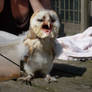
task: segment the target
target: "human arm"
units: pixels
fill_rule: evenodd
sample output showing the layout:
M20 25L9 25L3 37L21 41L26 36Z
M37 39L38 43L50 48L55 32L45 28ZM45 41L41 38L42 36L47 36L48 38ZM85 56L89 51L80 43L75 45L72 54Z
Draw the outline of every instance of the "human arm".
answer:
M51 7L50 0L29 0L34 12L37 10L46 9L51 9Z
M4 0L0 0L0 13L1 13L4 7Z

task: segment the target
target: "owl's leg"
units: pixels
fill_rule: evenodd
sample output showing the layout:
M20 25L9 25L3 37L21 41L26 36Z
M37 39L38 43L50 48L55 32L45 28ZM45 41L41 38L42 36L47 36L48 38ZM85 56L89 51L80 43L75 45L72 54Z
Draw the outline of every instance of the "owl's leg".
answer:
M22 69L21 74L22 77L18 78L19 81L27 82L31 82L32 78L33 80L34 74L30 69L29 66L25 63L28 61L26 61L28 57L28 55L24 55L26 56L23 56L21 61L20 64L21 67L20 68L21 71ZM29 71L30 70L30 73Z
M49 83L53 82L57 82L57 79L56 78L51 76L50 73L52 69L53 65L53 62L52 65L48 68L48 72L46 73L45 80Z
M47 74L45 78L45 80L49 83L53 82L57 82L57 79L55 77L51 77L50 74Z

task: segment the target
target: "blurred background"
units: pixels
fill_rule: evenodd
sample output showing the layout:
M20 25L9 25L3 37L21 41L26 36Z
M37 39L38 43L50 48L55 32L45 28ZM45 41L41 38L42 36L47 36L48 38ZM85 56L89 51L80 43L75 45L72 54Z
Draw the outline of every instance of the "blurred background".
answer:
M72 35L77 33L82 32L88 27L92 25L92 0L51 0L52 8L58 13L60 20L61 24L61 28L60 31L59 36Z

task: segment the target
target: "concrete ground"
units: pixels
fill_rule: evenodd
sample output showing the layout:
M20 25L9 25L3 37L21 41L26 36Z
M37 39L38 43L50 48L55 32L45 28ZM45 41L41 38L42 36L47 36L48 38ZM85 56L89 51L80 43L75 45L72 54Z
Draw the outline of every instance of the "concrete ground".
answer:
M37 78L33 80L32 81L32 86L28 85L26 85L26 84L19 81L11 80L3 82L0 82L0 92L92 92L92 61L80 62L82 61L65 61L55 60L55 64L53 69L51 73L53 77L54 76L57 76L58 82L54 83L52 83L48 84L43 78Z

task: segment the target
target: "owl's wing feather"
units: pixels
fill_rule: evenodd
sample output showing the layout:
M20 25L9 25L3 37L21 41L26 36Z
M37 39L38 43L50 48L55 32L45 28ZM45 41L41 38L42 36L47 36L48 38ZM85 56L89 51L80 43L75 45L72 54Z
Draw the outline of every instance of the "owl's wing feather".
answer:
M35 33L33 32L32 28L29 28L28 35L27 33L27 38L31 39L35 39L37 37Z

